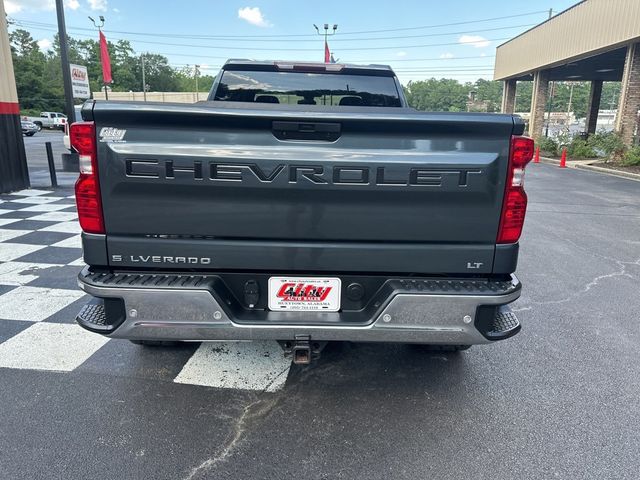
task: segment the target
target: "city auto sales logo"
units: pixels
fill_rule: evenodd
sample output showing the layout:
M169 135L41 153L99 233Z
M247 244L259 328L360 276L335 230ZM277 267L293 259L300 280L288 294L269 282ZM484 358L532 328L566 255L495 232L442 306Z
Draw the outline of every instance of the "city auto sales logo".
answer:
M124 137L126 133L126 129L120 129L112 127L102 127L99 133L99 142L125 143Z
M87 74L86 70L78 68L72 68L71 71L72 81L86 82L87 80Z
M275 296L281 301L302 302L322 302L326 300L333 287L329 287L318 285L311 283L284 283Z

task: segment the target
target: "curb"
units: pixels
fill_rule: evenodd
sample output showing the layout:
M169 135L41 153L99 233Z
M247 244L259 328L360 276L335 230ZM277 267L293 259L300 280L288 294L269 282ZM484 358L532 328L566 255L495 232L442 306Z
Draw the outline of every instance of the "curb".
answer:
M566 162L567 168L580 169L622 178L640 181L640 174L612 169L591 165L594 160L570 160ZM542 163L559 166L560 162L559 159L540 156L540 163Z
M623 178L629 179L640 182L640 174L630 172L626 172L597 166L587 164L575 165L575 168L579 169L586 170L618 177Z

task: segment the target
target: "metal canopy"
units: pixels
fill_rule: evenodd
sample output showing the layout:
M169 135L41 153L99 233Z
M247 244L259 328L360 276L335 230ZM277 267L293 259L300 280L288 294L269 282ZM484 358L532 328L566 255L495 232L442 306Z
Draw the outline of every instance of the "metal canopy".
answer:
M554 67L548 69L550 81L589 81L593 80L612 81L621 81L623 73L626 51L626 47L623 47L579 60L573 61ZM532 74L528 74L517 77L517 80L529 81L532 80Z
M495 80L520 79L532 79L529 75L538 70L550 70L552 80L621 80L624 50L629 44L640 41L640 0L583 0L583 1L497 47L494 76Z

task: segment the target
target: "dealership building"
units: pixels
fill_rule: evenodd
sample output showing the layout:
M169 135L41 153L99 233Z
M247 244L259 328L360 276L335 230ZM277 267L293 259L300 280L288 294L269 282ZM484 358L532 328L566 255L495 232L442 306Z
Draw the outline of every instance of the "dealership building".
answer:
M603 82L615 81L622 83L615 123L615 128L627 146L637 142L640 104L640 0L585 0L499 46L496 52L494 79L504 82L502 109L503 113L514 113L518 81L533 81L532 98L528 133L535 138L542 135L550 81L589 81L591 86L585 129L590 133L595 133L600 104Z

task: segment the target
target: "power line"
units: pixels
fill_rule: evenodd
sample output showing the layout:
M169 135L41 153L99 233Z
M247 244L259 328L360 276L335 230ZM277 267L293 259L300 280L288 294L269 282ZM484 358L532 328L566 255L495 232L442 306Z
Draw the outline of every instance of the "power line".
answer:
M282 52L286 51L307 52L317 52L317 48L272 48L250 47L222 46L174 43L136 40L134 41L138 43L178 47L214 49L253 51L273 51ZM473 45L474 43L495 42L507 40L510 38L505 36L504 38L488 39L483 39L476 42L471 41L467 42L459 42L461 41L429 44L411 45L380 46L353 48L341 48L340 52L357 51L380 50L391 50L400 49L419 48L439 46L464 45ZM121 40L130 41L129 39L115 38L112 37L111 40Z
M413 27L408 27L391 29L350 32L342 32L341 35L348 35L368 33L380 33L411 30L442 27L447 26L454 26L467 24L480 23L498 20L528 16L544 13L548 13L547 9L542 11L529 12L520 14L483 19L471 21L456 22L443 24L429 25Z
M378 62L404 62L427 61L447 61L458 60L465 59L463 60L472 59L490 59L495 58L495 55L487 55L483 56L472 56L450 57L441 57L421 58L417 59L405 58L387 59L375 60Z
M262 35L205 35L183 34L170 34L163 32L156 33L148 32L137 32L110 30L105 30L106 33L149 36L158 36L175 38L206 39L243 39L254 38L252 39L315 37L313 34L284 34ZM382 33L404 31L453 26L474 24L543 14L548 14L548 10L538 10L519 14L495 17L475 20L437 24L426 25L411 27L404 27L388 29L370 30L348 32L341 32L340 36L376 33ZM12 18L12 20L47 26L52 25L42 22L31 21ZM80 27L72 27L72 29L80 30L93 31L91 29Z
M342 42L373 41L380 40L392 40L414 38L421 38L445 36L481 33L504 30L519 28L527 28L537 25L529 23L527 24L504 26L490 28L449 32L432 33L426 34L383 37L374 37L352 38L347 39L339 38L334 38L331 43ZM231 41L235 42L240 41L253 42L257 40L248 37L238 38L189 36L166 34L165 35L145 34L133 32L125 32L102 30L108 34L112 33L119 34L134 35L157 36L173 38L196 39L209 39L221 41ZM28 28L45 30L54 27L54 25L41 22L36 22L21 20L15 20L18 25ZM284 42L289 41L288 39L264 39L260 42ZM68 27L67 31L85 31L91 29ZM318 40L296 40L297 43L304 42L309 42L316 43ZM143 40L134 40L141 42Z
M484 56L470 56L442 57L416 58L404 58L382 59L376 59L376 63L388 62L392 63L397 62L437 61L467 60L470 59L490 59L495 58L495 55L486 55ZM197 54L175 53L153 52L160 55L196 58L217 59L226 60L230 58L228 55L224 56L217 56ZM348 63L371 63L371 60L366 60L350 59ZM83 35L79 34L81 37L94 39L94 35ZM111 38L110 41L115 40L119 40L130 41L126 39L117 39Z
M395 71L405 73L435 73L439 72L463 74L467 72L493 71L493 67L480 65L455 65L449 68L433 66L415 66L407 65L407 67L395 69ZM404 58L384 59L376 60L377 63L384 62L394 63L399 62L418 62L431 61L454 60L451 58L432 57L428 58ZM215 59L227 59L229 56L216 56L195 54L169 53L158 53L159 55L178 56L182 56L200 59L208 58ZM189 45L159 42L150 42L140 41L140 43L148 43L173 46L186 46L200 48L219 48L208 45ZM389 49L419 47L417 44L413 46L375 47L356 49L343 49L346 50L366 50L386 48ZM464 59L490 59L496 56L464 56L454 58L455 60ZM256 49L251 50L300 51L316 51L316 49ZM454 43L432 44L423 46L450 45L457 45L459 42ZM85 35L79 34L78 36L93 38L93 35ZM125 39L118 39L112 37L111 40L121 40L128 41ZM211 67L207 67L209 71L215 69ZM172 64L170 65L188 65L186 64ZM356 63L359 60L349 60ZM497 41L495 40L485 40L488 41Z

